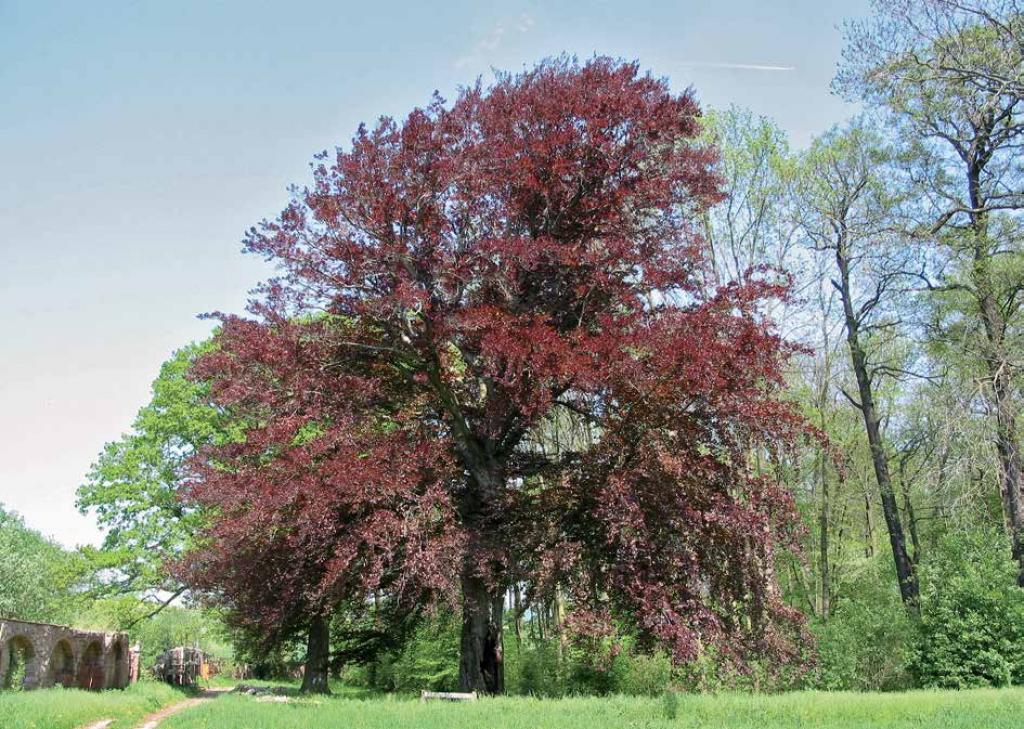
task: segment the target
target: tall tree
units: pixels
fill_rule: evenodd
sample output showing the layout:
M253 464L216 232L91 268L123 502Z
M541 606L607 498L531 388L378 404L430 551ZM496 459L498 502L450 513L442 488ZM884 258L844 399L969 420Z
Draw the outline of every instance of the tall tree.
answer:
M914 566L908 552L879 411L877 388L879 379L899 371L879 357L880 349L869 351L869 340L883 337L899 323L892 315L894 300L905 277L911 253L893 238L893 204L884 171L886 160L877 137L857 122L844 132L834 130L815 142L805 156L798 194L804 232L816 250L826 253L833 261L830 281L839 296L849 356L857 387L857 396L846 395L862 415L903 603L915 605L919 591Z
M707 239L717 283L741 280L748 270L768 266L791 271L797 262L797 245L792 216L788 215L787 200L791 163L788 141L783 131L769 119L755 116L748 110L736 106L723 110L713 110L704 117L705 135L719 150L720 156L715 168L722 180L721 188L726 197L721 203L710 208L705 216L704 234Z
M184 592L186 587L165 568L168 562L179 557L187 550L204 517L201 511L185 504L180 497L187 461L202 445L239 439L241 430L215 408L208 397L209 385L187 377L193 361L213 346L210 341L181 348L164 364L152 386L152 400L137 413L131 432L106 445L77 492L77 506L81 511L94 513L101 528L106 532L101 550L86 550L97 569L108 575L102 588L112 594L138 594L159 607L167 604Z
M894 3L878 2L873 20L849 26L846 63L837 80L840 88L888 112L915 146L916 174L927 197L922 211L923 231L937 243L941 262L937 275L925 283L935 292L961 301L952 328L961 333L963 345L972 350L986 380L984 393L995 420L995 448L1000 462L1000 490L1014 557L1020 565L1020 584L1024 587L1024 497L1014 374L1024 286L1020 210L1024 208L1024 168L1019 161L1024 135L1024 18L1014 0L902 0ZM951 321L939 322L948 331Z
M561 583L570 591L575 626L597 629L617 614L685 660L713 646L725 660L792 650L783 629L795 619L774 588L774 548L791 537L794 511L788 493L758 468L752 454L771 454L803 428L779 395L782 365L789 351L762 314L763 303L784 289L750 278L706 292L707 247L695 231L705 208L719 199L713 150L699 142L699 108L689 93L672 94L665 82L640 74L636 66L598 58L583 65L562 59L463 90L450 106L438 98L400 124L390 119L357 133L350 150L318 158L313 181L278 218L250 231L245 245L284 269L253 305L254 320L225 316L219 350L199 363L222 407L262 413L243 444L206 450L197 466L193 498L219 511L195 572L207 589L239 592L232 579L252 583L254 618L272 624L293 604L315 609L383 591L396 601L434 596L462 599L461 687L501 692L503 597L514 582ZM529 445L533 434L560 411L579 419L597 436L551 455ZM256 594L273 572L276 606ZM317 310L327 317L296 320L296 315Z

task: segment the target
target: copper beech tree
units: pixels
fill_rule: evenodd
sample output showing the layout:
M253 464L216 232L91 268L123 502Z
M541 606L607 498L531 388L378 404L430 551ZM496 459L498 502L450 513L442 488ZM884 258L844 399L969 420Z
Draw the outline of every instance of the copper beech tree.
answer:
M579 631L607 630L614 616L650 644L664 645L680 661L709 650L740 667L752 655L780 659L794 650L795 613L782 604L773 575L774 549L791 541L796 520L791 499L766 467L803 428L781 396L781 369L790 351L763 314L766 301L786 294L783 287L757 275L709 290L707 247L697 232L700 216L719 199L715 151L700 142L700 111L690 91L679 94L627 62L559 59L461 91L450 105L438 98L400 123L388 118L357 132L349 150L317 157L313 182L277 216L247 233L246 248L279 264L282 275L264 286L248 317L223 316L217 349L199 362L195 374L212 382L215 399L249 425L245 441L208 449L197 459L188 498L217 514L187 567L192 583L218 596L254 627L271 633L302 620L321 633L332 610L384 595L397 615L444 601L462 608L460 687L502 692L502 623L505 592L514 584L534 592L563 589L570 598L572 626ZM544 429L556 421L572 422L584 436L545 446Z

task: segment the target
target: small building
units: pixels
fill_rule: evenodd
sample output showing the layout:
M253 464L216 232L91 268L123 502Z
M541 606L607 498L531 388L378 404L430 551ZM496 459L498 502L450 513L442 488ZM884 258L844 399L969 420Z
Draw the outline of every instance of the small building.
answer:
M127 633L119 632L112 633L80 630L71 627L42 623L0 619L0 688L17 688L16 684L25 689L46 688L57 685L96 690L126 687L139 678L139 649L130 647Z

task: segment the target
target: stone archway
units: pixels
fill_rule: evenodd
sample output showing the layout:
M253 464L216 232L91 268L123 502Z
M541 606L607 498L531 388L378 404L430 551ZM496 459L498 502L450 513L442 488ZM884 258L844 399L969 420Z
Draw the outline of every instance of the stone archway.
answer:
M117 688L122 688L127 684L126 677L126 662L127 652L123 640L118 640L114 643L113 650L113 680L110 687Z
M55 646L51 654L49 666L49 685L60 685L67 688L74 687L76 683L75 661L72 646L68 640L62 638Z
M36 657L35 650L31 642L27 637L19 635L10 639L3 648L4 658L3 689L20 689L24 687L29 687L32 679L32 664Z
M95 690L103 689L105 685L105 672L102 647L100 641L92 641L85 650L80 660L77 679L78 686L81 688Z

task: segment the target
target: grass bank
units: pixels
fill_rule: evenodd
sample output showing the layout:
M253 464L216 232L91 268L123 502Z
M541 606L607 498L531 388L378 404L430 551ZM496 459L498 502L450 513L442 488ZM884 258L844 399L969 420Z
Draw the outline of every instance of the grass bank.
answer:
M985 690L960 691L925 691L885 694L801 692L772 696L758 696L735 694L680 696L675 720L665 717L665 700L629 697L555 699L509 698L483 699L475 703L421 703L413 699L390 697L355 699L346 697L297 699L282 703L231 694L167 720L161 729L307 729L311 727L361 729L611 729L672 727L678 729L897 729L1018 729L1024 725L1024 689Z
M110 729L130 729L144 716L166 705L187 698L187 694L162 683L143 681L123 690L97 692L58 688L24 692L0 692L0 729L72 729L102 719L111 718L116 720Z

